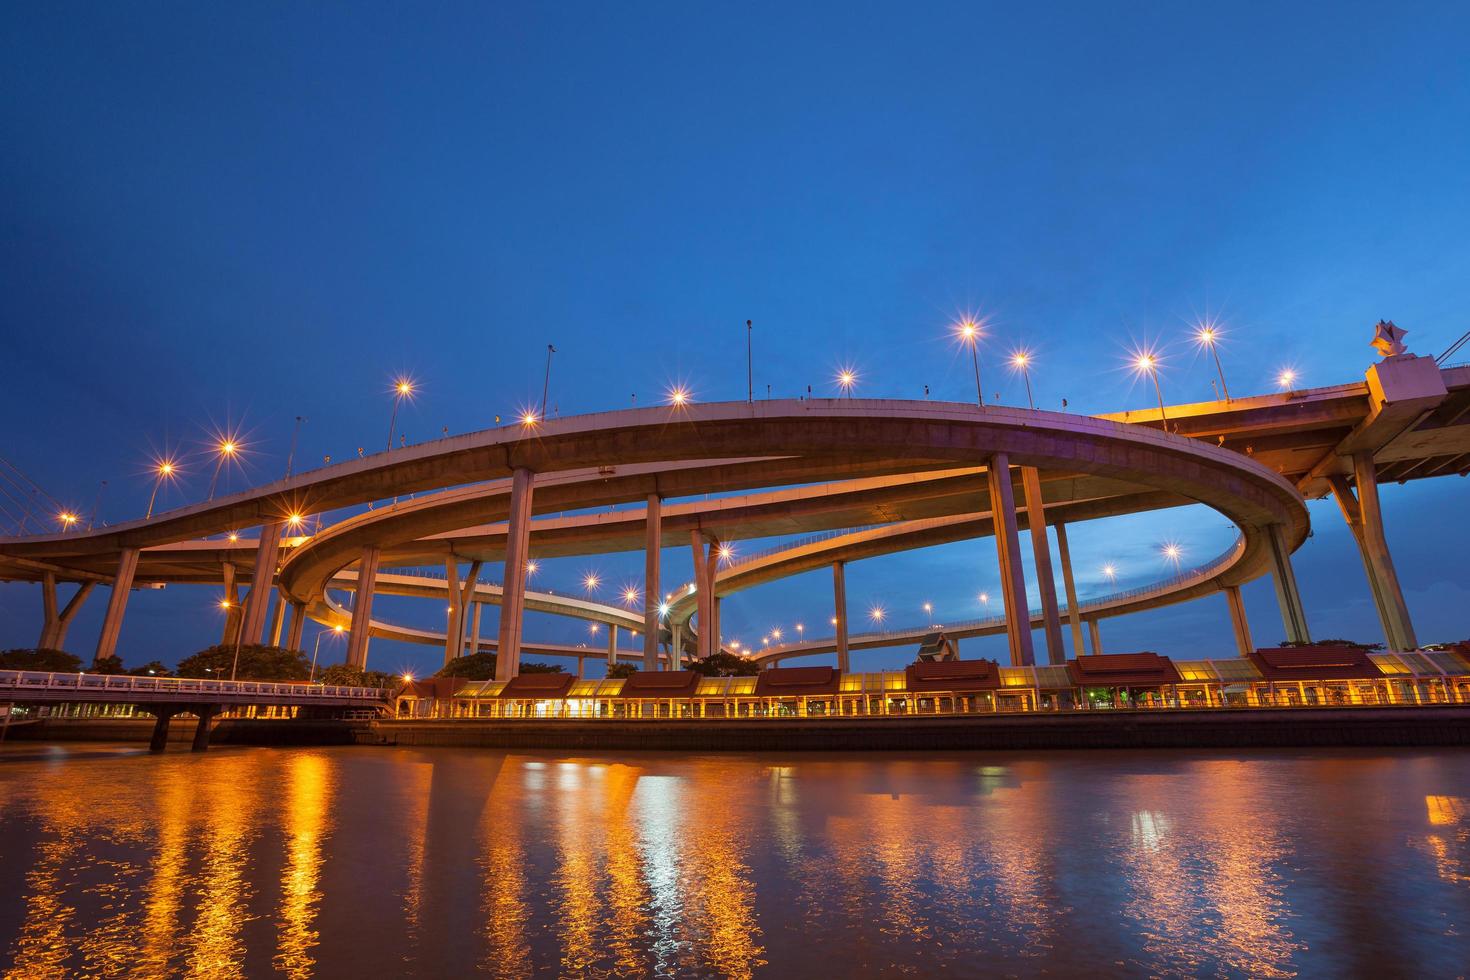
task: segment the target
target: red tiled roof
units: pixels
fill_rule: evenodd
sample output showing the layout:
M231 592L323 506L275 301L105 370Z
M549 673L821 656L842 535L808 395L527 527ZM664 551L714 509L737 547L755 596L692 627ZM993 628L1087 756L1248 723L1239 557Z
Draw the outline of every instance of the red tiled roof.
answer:
M569 673L535 673L518 675L510 680L497 697L504 698L541 699L558 699L564 697L577 678Z
M1067 663L1070 676L1078 686L1101 687L1126 687L1153 686L1179 683L1180 675L1169 658L1152 652L1123 654L1082 655Z
M1002 686L997 663L991 660L979 659L913 663L906 668L907 689L912 692L993 690Z
M817 667L778 668L760 671L754 695L765 697L776 697L833 694L837 693L841 675L834 667Z
M461 677L431 677L405 683L398 693L399 697L408 696L428 699L450 697L467 683L466 679Z
M1251 652L1248 657L1267 681L1377 679L1384 676L1364 650L1354 647L1317 645L1302 647L1265 648Z
M693 670L680 671L640 671L630 674L625 680L619 697L652 698L693 697L702 676Z

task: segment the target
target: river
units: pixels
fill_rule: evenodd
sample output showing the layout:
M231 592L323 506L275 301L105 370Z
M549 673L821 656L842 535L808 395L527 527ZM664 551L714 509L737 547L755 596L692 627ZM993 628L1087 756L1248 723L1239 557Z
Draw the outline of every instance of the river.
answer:
M1470 966L1470 753L1449 750L778 755L580 754L401 748L222 749L151 756L133 746L9 744L0 749L0 953L7 976L511 976L1216 976L1464 976Z

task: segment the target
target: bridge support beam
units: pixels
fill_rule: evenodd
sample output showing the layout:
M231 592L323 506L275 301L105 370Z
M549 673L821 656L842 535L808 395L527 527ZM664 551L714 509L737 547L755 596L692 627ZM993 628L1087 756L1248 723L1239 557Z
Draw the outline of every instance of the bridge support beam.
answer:
M231 562L225 562L222 566L224 588L225 618L220 645L233 645L239 632L243 611L241 606L235 565Z
M1099 655L1103 653L1100 632L1099 621L1095 619L1088 620L1089 635L1091 646L1091 653L1095 655Z
M1014 499L1008 456L997 452L987 462L987 477L1006 619L1011 666L1029 666L1035 664L1029 606L1027 602Z
M606 663L610 666L616 663L617 659L618 627L613 624L609 624ZM581 658L578 659L580 664Z
M1223 590L1226 597L1239 656L1244 658L1254 651L1252 640L1242 596L1239 586L1226 586Z
M1283 529L1280 524L1272 524L1268 529L1277 597L1288 642L1310 643L1310 635Z
M519 670L530 532L534 475L528 467L517 467L512 474L507 540L497 656L496 679L505 682L518 675Z
M681 669L685 655L683 637L683 623L674 623L671 627L671 644L672 652L668 662L672 669Z
M1055 526L1058 548L1058 555L1062 570L1072 641L1074 657L1085 653L1083 633L1065 523L1058 522Z
M450 608L449 621L446 629L445 664L463 655L466 624L471 607L475 605L473 599L482 562L478 560L472 561L465 578L459 579L457 562L452 556L446 560L446 572L447 590Z
M277 601L274 605L267 631L270 645L280 647L285 623L285 615L288 604L285 597L278 594Z
M380 548L371 545L364 548L359 560L358 577L348 642L347 665L365 671L371 628L371 617L374 591L380 556Z
M695 572L696 600L696 612L699 622L698 632L696 636L696 656L701 659L708 657L713 650L713 626L714 612L711 600L713 593L714 566L718 553L716 549L707 545L703 534L697 529L691 529L690 535L692 558Z
M469 642L469 655L477 655L480 651L480 637L483 603L474 600Z
M1328 477L1333 494L1356 541L1387 644L1392 652L1417 650L1417 639L1387 543L1376 480L1376 469L1371 453L1362 452L1352 455L1356 495L1343 475L1333 474Z
M282 523L267 523L261 527L250 590L246 598L244 614L243 641L253 644L262 642L269 600L275 573Z
M1044 635L1046 640L1048 664L1063 664L1066 658L1061 629L1060 620L1039 471L1033 467L1021 467L1021 471L1029 534L1032 545L1037 578L1037 585L1042 605Z
M834 608L837 666L840 672L845 673L850 670L850 661L848 637L848 621L845 585L845 562L837 561L832 564L833 576Z
M302 650L302 643L306 614L306 607L304 603L290 602L291 622L286 643L286 648L292 650Z
M112 585L112 589L94 657L94 664L115 656L122 623L139 556L138 548L123 548L120 554L117 574Z
M661 579L661 499L657 493L648 495L645 518L645 578L644 603L643 670L652 671L658 669L659 607L662 602ZM669 669L679 669L671 661Z
M216 705L200 705L194 709L198 719L190 751L197 752L205 752L209 746L211 731L211 725L214 717L221 708Z
M142 706L147 711L154 714L156 718L155 724L150 738L149 752L155 754L164 752L167 744L170 721L179 709L170 705L154 705L150 706Z
M65 639L70 625L95 586L95 582L87 581L80 583L78 590L58 613L55 574L47 572L43 576L43 601L45 617L38 645L43 649L64 649Z

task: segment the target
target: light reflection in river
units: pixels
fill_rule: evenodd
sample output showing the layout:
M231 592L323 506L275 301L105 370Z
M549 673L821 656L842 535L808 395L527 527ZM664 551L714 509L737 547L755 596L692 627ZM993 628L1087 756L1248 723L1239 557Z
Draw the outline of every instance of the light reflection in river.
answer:
M316 975L642 976L997 973L1293 976L1351 972L1456 975L1470 959L1470 759L1461 753L1121 753L725 756L528 754L462 750L218 749L202 756L93 746L52 749L17 744L0 755L0 948L6 977Z

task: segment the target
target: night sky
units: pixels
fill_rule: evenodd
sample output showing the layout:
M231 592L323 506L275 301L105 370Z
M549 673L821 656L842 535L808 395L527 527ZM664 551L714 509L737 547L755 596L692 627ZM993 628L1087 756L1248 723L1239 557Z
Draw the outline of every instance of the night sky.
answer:
M547 343L557 345L550 399L560 416L653 402L678 381L706 401L745 397L745 319L753 319L757 395L830 394L839 364L857 370L861 395L972 400L974 378L950 328L965 313L987 318L986 389L1011 406L1026 402L1021 380L1001 363L1014 348L1031 350L1037 407L1095 413L1149 405L1154 394L1124 369L1130 345L1162 345L1166 399L1210 400L1213 370L1188 341L1199 319L1218 319L1232 394L1267 392L1288 365L1307 387L1362 379L1374 322L1394 318L1414 352L1435 356L1470 326L1470 9L1459 5L994 5L730 5L11 4L0 11L0 394L6 416L0 451L55 496L88 513L103 479L102 520L136 519L147 508L152 454L184 453L187 477L160 494L160 508L203 499L212 432L239 429L249 457L220 483L235 489L282 476L295 416L303 416L297 470L383 448L398 372L421 386L398 420L410 443L486 427L539 399ZM1470 635L1470 483L1451 477L1384 489L1389 535L1421 643ZM1000 592L989 539L856 563L848 571L853 621L879 602L893 624L978 617L977 591ZM1221 516L1195 508L1073 527L1073 551L1083 597L1110 589L1099 568L1115 562L1123 588L1165 575L1159 542L1177 539L1189 564L1215 557L1234 536ZM1313 503L1314 536L1295 558L1314 635L1382 639L1355 548L1333 503ZM219 639L218 590L176 587L133 594L119 649L126 662L172 661ZM1151 649L1178 657L1234 655L1224 597L1102 623L1107 650ZM726 600L724 633L754 643L770 627L827 621L831 576L821 571ZM0 584L0 647L34 645L41 623L38 585ZM533 584L571 591L588 568L616 586L639 577L640 555L549 561ZM1245 589L1257 644L1283 638L1270 581ZM442 651L375 641L372 667L432 669ZM437 602L381 599L375 613L424 626L444 622ZM90 658L105 603L99 594L72 627L68 648ZM528 637L576 643L586 626L529 613ZM687 547L665 553L666 588L690 577ZM856 654L856 667L901 666L913 650ZM964 655L1004 657L1004 638L965 641Z

